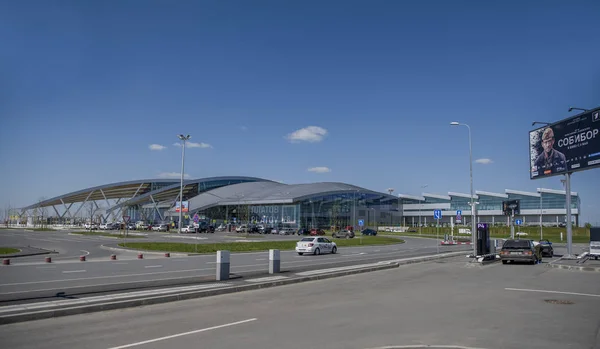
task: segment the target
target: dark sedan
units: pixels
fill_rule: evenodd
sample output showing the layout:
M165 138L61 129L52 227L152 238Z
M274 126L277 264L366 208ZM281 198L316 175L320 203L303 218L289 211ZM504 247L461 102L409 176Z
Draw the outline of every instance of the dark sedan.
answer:
M544 257L547 257L545 256L552 258L554 253L552 243L547 239L542 239L544 240L540 240L539 243L541 246L541 250L543 258Z
M376 231L372 229L365 229L361 231L362 235L369 236L375 236L377 235L377 231Z
M505 241L500 252L500 256L503 264L507 264L509 261L513 262L517 261L528 262L532 264L537 264L539 258L536 256L534 244L532 240L509 239Z

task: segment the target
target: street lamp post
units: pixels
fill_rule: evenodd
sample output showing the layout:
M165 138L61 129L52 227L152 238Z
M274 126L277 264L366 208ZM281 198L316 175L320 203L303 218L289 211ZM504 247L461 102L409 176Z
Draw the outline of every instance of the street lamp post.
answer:
M179 199L180 203L179 212L178 233L182 234L182 222L183 204L182 206L183 198L183 191L184 169L185 149L186 141L191 138L190 134L185 136L181 134L177 136L179 137L178 138L183 141L182 146L182 161L181 166L180 189Z
M419 235L423 234L422 233L421 215L422 203L421 205L422 200L420 198L421 196L419 196L419 230ZM428 184L424 185L423 185L420 187L421 189L422 190L427 187L428 187ZM422 195L422 193L420 194Z
M457 122L451 122L450 125L455 126L463 126L467 127L468 131L469 139L469 147L470 181L470 186L471 208L471 215L472 219L471 224L471 228L472 242L474 251L473 255L476 256L477 254L476 226L475 219L475 208L473 188L473 172L472 168L473 164L472 157L472 149L471 130L469 125Z

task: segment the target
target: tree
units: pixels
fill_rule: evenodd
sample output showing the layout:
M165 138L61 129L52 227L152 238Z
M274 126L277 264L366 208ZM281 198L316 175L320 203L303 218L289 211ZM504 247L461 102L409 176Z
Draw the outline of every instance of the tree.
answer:
M592 224L588 222L587 221L584 225L584 227L588 229L592 228Z

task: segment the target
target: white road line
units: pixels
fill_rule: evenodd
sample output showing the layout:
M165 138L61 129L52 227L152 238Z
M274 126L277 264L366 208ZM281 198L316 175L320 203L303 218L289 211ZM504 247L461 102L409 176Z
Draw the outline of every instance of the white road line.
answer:
M113 263L116 264L121 265L125 265L129 263L127 262L115 262L117 263Z
M160 268L163 266L161 265L148 265L150 266L145 266L145 268Z
M86 256L90 254L90 252L85 250L80 250L82 253L83 251Z
M256 261L263 261L268 259L265 258L260 258L256 259Z
M186 332L168 336L153 339L140 342L133 343L121 346L108 348L111 349L122 349L146 344L161 341L179 337L189 335L213 330L226 327L229 327L249 322L256 321L258 318L254 318L231 323L215 326L197 330Z
M86 272L86 270L72 270L68 271L62 271L62 273L79 273Z
M55 266L39 266L41 267L36 267L36 269L54 269L57 267Z
M600 297L600 294L591 294L583 293L569 292L557 291L545 290L527 289L507 288L505 288L505 290L514 291L531 292L546 293L557 294L576 295L581 296L596 297Z

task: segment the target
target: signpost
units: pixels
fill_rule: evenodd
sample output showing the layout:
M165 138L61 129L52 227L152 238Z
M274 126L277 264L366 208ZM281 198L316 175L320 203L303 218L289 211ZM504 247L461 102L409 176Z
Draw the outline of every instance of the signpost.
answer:
M503 201L503 212L504 214L509 216L510 217L511 239L514 239L515 234L514 229L514 218L515 214L520 214L520 200L511 200L507 201Z
M434 219L438 220L437 221L436 236L436 242L437 252L439 255L439 226L440 226L439 222L442 217L442 211L440 210L434 210Z
M358 225L361 227L365 226L364 225L364 221L365 220L362 219L358 220Z
M128 234L128 228L130 220L130 216L125 215L123 216L122 216L124 224L125 224L125 238L127 238ZM124 242L124 247L125 245L125 240Z
M523 221L520 219L516 219L515 222L516 225L519 226L523 224Z
M457 210L456 213L456 224L460 224L462 220L462 212L461 210Z

